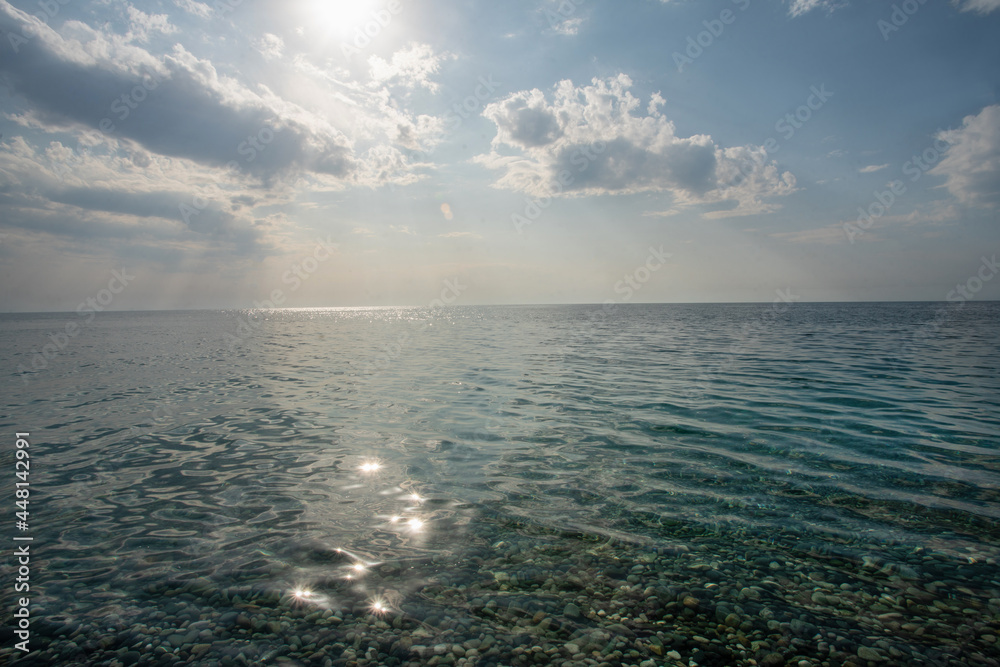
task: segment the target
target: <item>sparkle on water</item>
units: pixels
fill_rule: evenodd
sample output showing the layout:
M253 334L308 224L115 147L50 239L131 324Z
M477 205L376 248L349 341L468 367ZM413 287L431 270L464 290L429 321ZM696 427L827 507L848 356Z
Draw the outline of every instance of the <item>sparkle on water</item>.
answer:
M434 335L419 327L419 309L295 313L269 309L264 327L244 342L244 355L212 355L188 341L219 338L237 323L226 314L103 314L32 382L7 411L63 445L46 450L53 564L39 571L40 609L61 610L60 627L106 616L104 597L79 596L79 584L126 601L134 624L153 625L164 597L140 594L168 582L179 591L196 577L266 609L287 603L342 612L345 624L368 612L418 619L431 615L482 624L457 592L477 588L484 599L550 598L553 616L579 597L576 588L533 593L564 564L587 585L619 580L588 565L612 561L642 565L641 586L655 566L695 562L702 570L662 571L663 577L696 577L692 572L745 573L787 581L832 567L855 598L873 576L897 577L908 587L944 580L969 609L986 609L996 585L981 575L1000 555L995 519L1000 516L997 413L1000 307L974 303L938 316L937 305L830 305L797 305L776 321L759 306L631 306L613 322L589 318L589 308L457 309L436 319ZM9 317L0 358L12 369L25 354L61 322L60 317ZM841 634L816 607L787 595L784 611ZM366 373L366 362L400 339L403 347L379 373ZM101 382L82 387L78 379L89 368L102 368ZM66 420L65 405L79 406L80 420ZM697 587L715 596L722 580ZM445 597L426 593L429 583L444 589ZM167 406L150 418L152 404Z

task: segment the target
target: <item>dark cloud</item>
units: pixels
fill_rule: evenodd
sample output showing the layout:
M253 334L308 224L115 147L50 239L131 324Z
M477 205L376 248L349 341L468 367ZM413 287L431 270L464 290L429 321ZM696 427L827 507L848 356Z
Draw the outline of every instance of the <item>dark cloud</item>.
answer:
M523 108L515 111L511 119L512 123L509 129L511 138L515 142L527 147L543 146L551 143L560 137L561 133L558 121L553 114L543 110L530 108Z
M110 64L95 61L80 50L79 43L64 40L54 33L44 32L14 46L10 39L0 39L0 83L30 104L36 117L62 123L70 121L112 137L128 139L157 154L188 159L204 165L219 167L228 165L264 180L298 169L349 179L355 166L350 149L342 135L318 121L311 127L301 117L289 118L263 98L236 83L219 78L211 64L197 59L180 47L153 67L151 57L141 58L132 50L135 62ZM0 31L20 35L25 22L0 6Z

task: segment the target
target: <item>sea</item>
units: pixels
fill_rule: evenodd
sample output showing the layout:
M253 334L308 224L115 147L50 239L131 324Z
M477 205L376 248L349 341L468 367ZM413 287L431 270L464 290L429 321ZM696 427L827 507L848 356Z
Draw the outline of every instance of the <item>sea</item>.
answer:
M0 484L2 540L0 663L52 665L636 665L1000 665L1000 302L470 306L0 314Z

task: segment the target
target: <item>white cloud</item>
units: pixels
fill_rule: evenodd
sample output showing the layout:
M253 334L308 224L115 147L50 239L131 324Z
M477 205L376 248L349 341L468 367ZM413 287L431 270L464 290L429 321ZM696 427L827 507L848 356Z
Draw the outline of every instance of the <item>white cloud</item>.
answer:
M1000 9L1000 0L966 0L963 2L960 0L955 0L954 4L959 5L962 12L973 11L984 15Z
M440 87L436 82L431 81L430 77L439 71L442 61L452 56L448 54L435 54L431 46L426 44L412 43L402 50L395 52L389 62L377 56L370 57L368 62L373 83L377 85L396 83L408 88L424 87L435 93Z
M983 108L979 114L965 117L961 128L940 132L937 138L949 143L944 157L929 173L946 177L946 187L962 203L975 206L993 207L1000 206L1000 104Z
M888 167L890 164L883 164L881 165L871 165L863 167L858 171L861 173L871 173L879 171Z
M269 33L265 33L260 40L256 40L254 43L255 48L268 60L275 60L281 58L284 48L284 42L279 36Z
M577 35L585 20L582 16L576 15L582 0L547 0L547 6L542 6L541 11L550 28L554 33L567 36Z
M824 9L831 12L846 5L842 0L790 0L789 15L793 17L797 17L818 9Z
M561 22L553 28L556 33L563 35L570 36L578 34L580 28L584 21L582 17L576 17Z
M592 85L577 87L568 79L556 85L551 103L541 90L519 91L486 106L482 114L498 126L490 153L473 158L478 163L503 172L495 187L521 191L536 196L614 194L646 192L668 192L674 197L674 205L713 204L717 209L706 216L723 217L772 211L777 207L763 202L761 198L787 195L796 189L793 175L780 172L761 146L720 147L708 135L676 136L674 124L654 109L653 115L636 115L642 103L628 91L633 82L624 74L604 80L594 79Z
M129 23L129 31L125 37L126 41L148 42L151 34L158 33L165 35L173 34L178 32L178 28L169 23L169 17L165 14L150 15L143 12L130 5L126 5Z
M213 9L209 5L193 0L173 0L174 4L178 7L187 12L203 18L208 18L213 14Z

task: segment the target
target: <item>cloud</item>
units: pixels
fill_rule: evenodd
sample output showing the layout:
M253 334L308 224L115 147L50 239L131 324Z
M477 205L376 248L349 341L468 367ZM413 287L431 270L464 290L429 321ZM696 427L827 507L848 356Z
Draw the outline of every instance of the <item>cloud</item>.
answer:
M825 10L831 13L848 5L847 0L789 0L789 16L798 17L815 10ZM1000 0L953 0L952 4L958 7L963 12L974 12L984 15L1000 9Z
M937 138L949 144L943 159L929 173L946 177L946 188L963 204L990 208L1000 206L1000 104L983 108L979 114L965 117L961 128L940 132Z
M578 34L581 27L585 21L583 17L575 15L582 0L549 0L548 6L540 8L550 28L554 33L566 36L573 36Z
M254 43L255 48L263 55L266 60L274 60L278 59L282 56L284 48L284 42L279 36L269 33L265 33L260 40L256 40Z
M71 21L64 29L70 36L64 37L4 2L0 6L0 30L20 33L23 23L33 23L37 34L13 52L7 40L0 41L0 82L32 105L30 116L40 125L72 126L101 132L108 141L131 140L153 153L191 160L203 165L235 167L264 181L300 170L348 181L357 167L349 141L327 121L279 97L261 85L254 91L233 79L220 75L210 61L199 59L177 44L169 55L158 59L144 50Z
M886 215L875 219L872 227L864 230L855 227L854 232L849 236L844 226L856 226L857 220L850 220L810 229L770 233L770 237L790 243L801 244L837 244L861 240L867 242L883 241L895 230L907 230L912 233L912 227L924 227L923 233L927 235L939 232L942 227L959 219L961 215L959 208L953 204L939 200L921 206L906 214Z
M431 46L424 44L412 43L402 50L394 52L389 62L377 56L370 57L368 62L373 83L377 85L396 83L408 88L423 87L435 93L440 88L439 84L430 80L431 76L439 71L442 61L453 56L446 54L435 54Z
M770 237L789 243L802 244L840 244L847 240L842 224L835 224L819 228L786 232L778 232L769 234Z
M480 239L483 237L477 233L466 231L453 231L445 233L439 234L438 233L438 237L445 238L469 238Z
M130 5L125 5L129 22L129 30L125 38L128 41L148 42L151 34L156 33L167 35L178 32L177 27L169 23L169 17L165 14L150 15L143 12Z
M871 173L876 172L889 167L889 164L883 164L881 165L871 165L863 167L858 171L861 173Z
M841 0L790 0L789 15L793 17L801 16L814 10L824 9L830 12L834 11L848 4Z
M956 0L952 3L959 6L961 11L965 12L972 11L984 15L1000 9L1000 0L966 0L963 2L960 0Z
M173 0L175 5L185 11L201 18L208 18L212 15L213 11L212 7L206 4L192 0Z
M17 135L0 147L0 171L7 181L0 188L0 207L4 211L3 226L91 243L166 244L181 249L246 256L262 256L270 253L273 245L265 237L263 227L247 205L250 201L235 182L214 182L205 171L174 160L150 155L142 151L76 151L55 140L41 149Z
M632 194L642 192L667 192L673 195L675 205L712 204L718 208L706 216L723 217L773 211L776 206L764 203L761 198L786 195L795 190L795 178L789 173L780 173L761 146L720 147L708 135L676 136L674 125L657 110L662 99L656 94L645 115L636 115L642 103L627 90L633 83L625 74L603 80L594 78L592 85L577 87L568 79L557 84L550 100L538 89L517 92L486 106L482 114L498 127L489 154L476 156L475 162L503 172L495 186L539 196L613 194Z
M567 19L557 24L553 29L557 34L569 36L578 34L579 30L585 20L579 16L575 18Z

